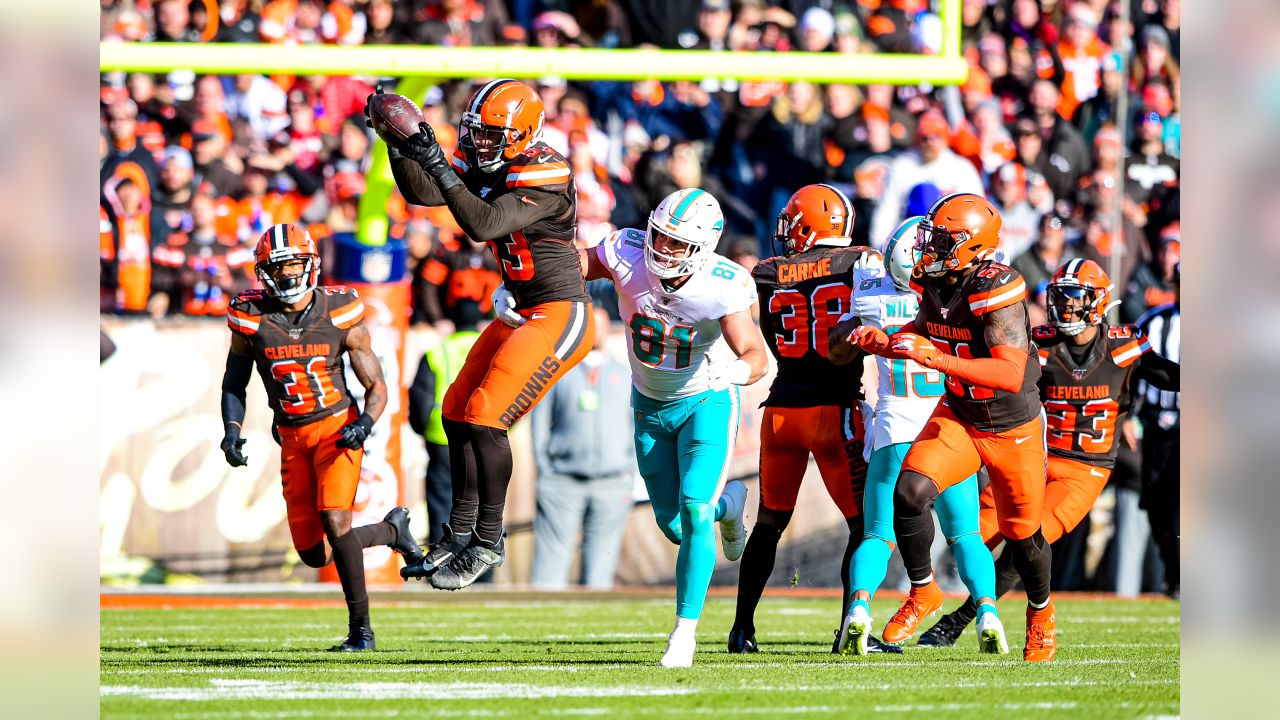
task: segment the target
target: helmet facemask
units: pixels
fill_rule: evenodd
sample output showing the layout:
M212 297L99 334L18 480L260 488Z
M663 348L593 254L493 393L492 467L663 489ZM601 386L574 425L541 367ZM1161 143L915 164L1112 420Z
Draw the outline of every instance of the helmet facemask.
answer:
M778 215L775 233L773 240L775 244L781 244L785 254L793 254L802 250L797 245L792 233L802 220L802 213L797 213L794 218L788 216L785 210Z
M952 271L961 269L960 263L954 255L954 251L970 239L970 234L964 230L953 233L949 230L935 226L925 219L918 224L915 248L924 274L934 277L940 276Z
M269 295L285 304L291 304L298 301L317 286L320 258L314 254L296 252L292 247L285 250L272 252L271 257L268 261L255 264L255 273ZM286 265L294 262L301 262L301 272L296 274L285 274Z
M521 131L510 128L484 124L478 113L464 112L461 124L463 131L458 143L474 166L487 173L496 172L512 159L513 153L508 152L523 138Z
M1098 307L1101 301L1101 294L1096 288L1077 284L1051 283L1047 290L1047 310L1051 324L1059 331L1069 336L1076 336L1090 326L1100 324L1105 309Z
M644 250L644 255L647 268L656 278L668 280L694 274L702 268L709 256L714 244L700 243L662 232L656 227L651 216L649 221ZM685 252L678 255L658 249L656 245L660 237L665 239L664 246L684 247Z

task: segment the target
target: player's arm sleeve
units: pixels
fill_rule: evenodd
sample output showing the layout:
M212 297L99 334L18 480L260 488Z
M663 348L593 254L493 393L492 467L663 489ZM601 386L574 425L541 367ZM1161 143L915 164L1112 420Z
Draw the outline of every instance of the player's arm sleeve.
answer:
M492 203L481 200L461 183L449 189L445 196L445 201L461 228L473 239L484 242L500 238L527 227L536 221L565 213L568 209L569 201L566 195L527 188L520 188L502 196Z
M424 433L431 412L434 407L434 402L436 378L428 360L424 357L419 365L408 393L408 419L413 431L419 435Z
M417 162L390 150L390 165L394 179L403 196L410 203L423 206L437 206L445 204L444 196L435 182Z
M962 358L947 354L939 354L933 368L943 372L952 378L975 386L1013 393L1021 389L1025 373L1030 344L1026 329L1027 324L1025 302L1016 302L987 314L984 332L986 343L991 349L991 358Z
M224 426L224 432L229 435L239 435L246 413L246 393L252 370L253 360L247 353L247 344L240 335L233 334L232 346L228 352L222 385L221 413Z
M1142 380L1163 391L1176 392L1180 390L1180 365L1154 352L1146 352L1138 359L1135 370L1135 379Z

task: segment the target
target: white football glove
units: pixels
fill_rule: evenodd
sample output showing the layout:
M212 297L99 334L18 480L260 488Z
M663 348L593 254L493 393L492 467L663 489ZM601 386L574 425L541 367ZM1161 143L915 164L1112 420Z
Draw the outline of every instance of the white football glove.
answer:
M729 362L716 362L708 361L708 367L711 389L715 391L725 390L734 385L745 385L750 378L751 369L749 364L745 361L736 358Z
M515 297L500 283L492 294L491 299L497 318L505 324L516 329L525 323L526 319L515 310Z

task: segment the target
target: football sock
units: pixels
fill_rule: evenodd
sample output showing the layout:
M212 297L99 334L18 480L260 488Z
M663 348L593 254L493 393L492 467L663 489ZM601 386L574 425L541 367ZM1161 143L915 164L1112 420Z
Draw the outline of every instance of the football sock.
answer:
M848 571L856 551L862 541L863 527L861 516L846 521L849 526L849 535L840 567L840 578L843 592L840 618L842 619L848 612L852 589L850 585L850 572Z
M853 556L849 570L851 577L851 591L862 590L869 592L872 598L884 580L893 548L891 544L881 538L867 537L858 547Z
M1029 603L1034 607L1043 607L1048 601L1050 593L1051 563L1051 548L1038 529L1031 537L1020 540L1008 541L1005 553L1011 550L1015 553L1012 559L1022 580Z
M1002 597L1016 586L1020 578L1014 559L1015 554L1006 549L994 563L996 575L995 598Z
M959 576L973 598L996 598L997 578L993 558L979 533L968 533L951 541L950 548L955 559Z
M694 618L689 618L677 616L673 634L686 635L693 637L696 633L696 627L698 623L698 619Z
M349 614L349 624L353 627L370 625L369 604L365 582L363 550L354 531L349 532L331 540L336 568L341 583Z
M975 599L969 596L966 601L949 615L954 619L962 622L966 624L973 621L979 611L975 604Z
M723 495L718 499L714 508L713 519L716 523L721 520L727 515L728 507L728 501Z
M782 530L776 526L759 522L751 529L739 566L739 579L736 614L733 627L754 633L754 614L765 586L774 568L777 547Z
M362 549L377 546L392 544L396 538L396 529L389 523L384 521L377 523L353 528L351 533L355 535L359 544Z
M930 553L934 537L934 523L933 518L926 508L923 512L909 516L899 515L895 507L894 526L899 548L908 577L915 584L921 584L932 576L931 557Z
M452 500L449 516L449 523L453 532L460 535L471 532L476 524L478 502L478 473L470 425L445 418L442 422L448 441L452 490Z
M475 527L475 535L478 540L489 545L496 545L502 536L502 525L507 489L511 478L513 461L507 430L471 424L470 428L472 436L477 471L479 507Z
M700 617L710 580L715 564L716 552L714 532L714 508L710 503L687 500L681 506L680 514L682 538L677 557L676 572L677 616L681 618L696 619Z

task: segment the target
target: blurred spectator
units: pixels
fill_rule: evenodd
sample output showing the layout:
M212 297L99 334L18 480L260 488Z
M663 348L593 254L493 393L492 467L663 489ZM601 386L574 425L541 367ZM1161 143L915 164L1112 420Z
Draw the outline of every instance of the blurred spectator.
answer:
M214 39L219 42L259 42L261 38L260 29L261 16L251 6L249 0L220 0L217 4L219 19L219 27ZM252 3L256 8L258 3Z
M1040 79L1033 84L1030 96L1031 110L1043 143L1044 164L1040 167L1057 199L1067 198L1082 176L1090 170L1089 153L1078 130L1056 111L1060 98L1058 87L1050 80Z
M1176 184L1180 173L1180 162L1166 153L1163 134L1163 119L1157 112L1144 112L1137 121L1137 130L1133 152L1126 166L1127 177L1135 186L1132 192L1134 201L1144 203L1149 199L1155 186Z
M1168 38L1170 51L1175 61L1180 60L1180 6L1181 0L1160 0L1160 23Z
M172 146L164 150L159 184L153 194L153 202L159 212L165 227L170 232L188 232L191 228L191 203L195 190L193 161L189 152L182 147Z
M440 237L420 270L427 283L418 286L422 296L415 296L413 300L415 307L422 307L427 322L435 324L453 315L459 302L468 301L476 304L482 313L488 314L492 308L490 296L501 282L496 260L485 244L474 242L464 235L458 240Z
M992 176L991 181L994 203L1001 215L1002 221L998 248L1003 252L1007 262L1011 262L1029 249L1036 239L1040 216L1028 203L1028 186L1025 169L1019 163L1008 163Z
M536 46L547 48L564 47L574 45L592 44L582 34L582 30L573 16L561 11L546 11L535 17L532 24L533 40Z
M254 284L254 255L248 244L240 244L234 236L221 235L217 230L215 200L207 194L197 194L191 201L192 226L189 231L169 234L152 252L152 294L153 312L184 315L221 317L225 314L231 298Z
M1072 123L1079 128L1086 143L1092 143L1095 135L1104 124L1117 124L1118 120L1117 115L1119 94L1126 89L1125 77L1121 70L1121 58L1119 53L1111 52L1103 56L1101 64L1101 88L1098 93L1078 106L1072 118Z
M1012 266L1023 276L1035 307L1030 312L1041 320L1032 320L1033 325L1045 322L1046 294L1048 284L1059 267L1080 256L1066 241L1067 218L1052 213L1041 216L1037 230L1036 242L1028 251L1012 259Z
M948 148L951 132L944 117L938 111L928 111L919 119L915 134L916 146L895 158L890 166L883 198L875 213L871 229L871 245L881 251L891 231L903 218L903 212L909 192L917 185L928 182L936 186L943 195L958 192L984 193L983 185L972 163L957 155Z
M228 147L223 135L216 126L205 121L198 121L192 127L192 153L195 165L197 185L209 185L215 197L222 197L238 193L240 186L240 174L244 169L243 163L236 156L227 154Z
M1080 104L1097 95L1100 79L1101 62L1110 49L1097 37L1098 13L1085 3L1078 3L1072 5L1068 14L1066 29L1057 47L1065 72L1061 87L1061 96L1057 108L1058 112L1063 118L1070 119Z
M1149 309L1174 302L1175 271L1180 261L1180 232L1177 226L1171 226L1159 235L1159 243L1152 259L1138 267L1121 295L1123 299L1120 311L1121 322L1134 323Z
M160 0L155 7L155 40L162 42L201 42L201 34L191 26L191 18L188 0Z
M475 0L430 0L420 4L421 8L415 17L416 23L414 38L417 44L453 47L470 46L492 46L506 17L493 17L488 10L494 6Z
M650 44L667 49L688 48L696 44L698 38L696 30L699 4L688 0L619 0L627 19L636 45Z
M437 286L428 282L426 275L426 264L430 257L439 231L423 219L413 219L406 222L403 233L408 253L408 273L411 279L410 290L411 306L410 325L417 326L430 323L420 298L427 292L437 293Z
M427 507L428 545L441 540L452 502L451 463L447 440L442 423L442 409L445 392L457 377L467 355L479 336L478 326L484 316L475 300L461 300L451 310L450 317L454 330L426 352L419 365L408 393L408 418L413 431L423 436L428 456L425 479L425 496Z
M853 245L872 247L871 230L876 212L884 195L889 167L889 161L884 156L876 156L863 161L854 172L854 193L850 199L855 211L855 224L853 230ZM880 243L886 242L888 238L881 238Z
M729 49L728 38L730 25L732 18L731 3L727 0L701 0L697 21L699 39L692 49L702 49L719 51Z
M162 222L153 210L145 181L135 165L109 180L104 190L111 211L114 246L109 253L109 284L116 289L115 310L124 314L140 314L148 311L151 289L151 251L153 242L163 241Z
M604 165L595 160L585 134L575 130L570 136L570 148L567 159L573 172L577 198L577 239L582 247L593 246L615 229L610 223L614 204L614 197L608 173Z
M835 33L835 19L829 11L821 7L813 6L804 11L797 27L799 39L797 50L811 52L822 52L830 49Z
M1180 70L1177 62L1170 51L1171 40L1168 33L1161 25L1151 24L1143 28L1141 35L1140 53L1134 58L1131 74L1131 81L1134 87L1141 87L1152 81L1160 81L1171 86L1177 84L1180 79Z
M130 99L126 98L110 104L106 112L107 128L110 138L110 146L100 168L100 182L104 183L115 174L119 167L127 163L141 169L145 182L141 189L147 193L156 185L159 173L153 156L138 142L137 131L138 106Z
M537 474L537 509L534 522L534 552L531 584L538 589L564 589L568 584L575 549L581 549L580 584L603 591L612 587L623 533L633 504L631 496L635 472L635 455L630 436L631 422L629 367L606 351L614 327L604 309L595 308L597 332L591 352L550 389L543 401L530 413ZM582 544L576 543L581 530Z
M250 73L243 73L236 76L234 86L225 99L225 109L228 117L245 120L257 138L270 138L285 130L290 122L287 110L287 96L284 90L270 79L262 75Z
M395 10L392 0L371 0L365 12L367 27L364 38L364 45L379 45L406 44L410 39L402 24L397 21Z

